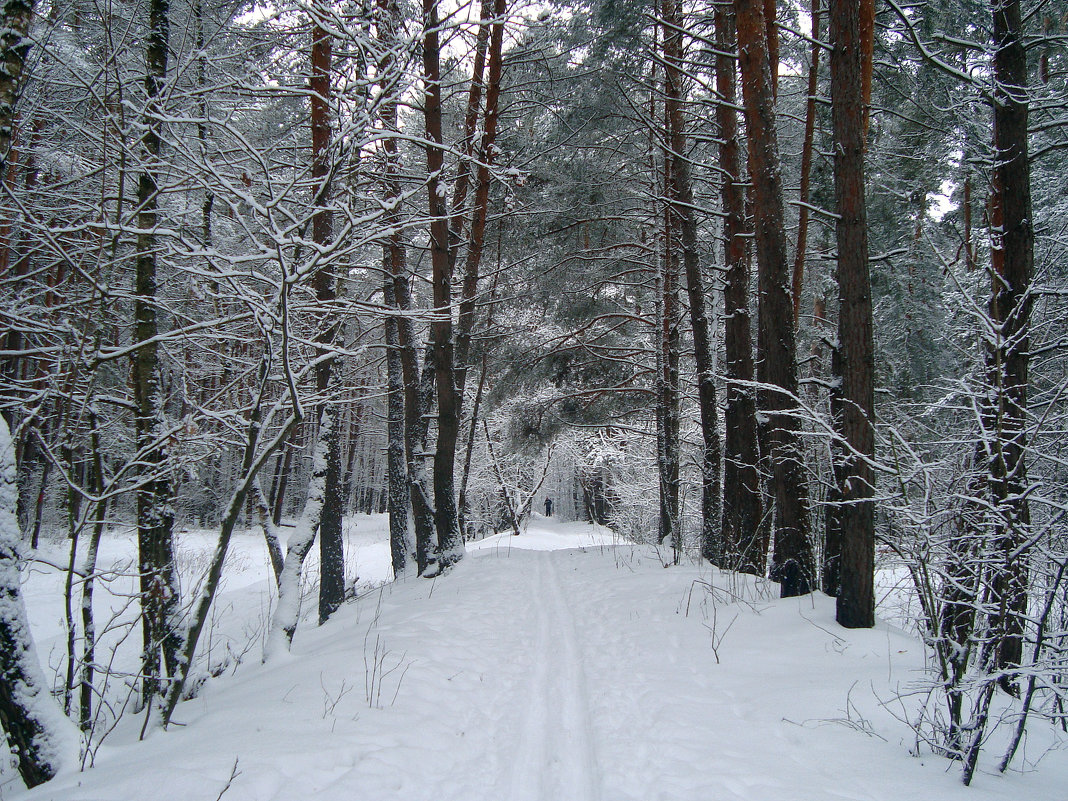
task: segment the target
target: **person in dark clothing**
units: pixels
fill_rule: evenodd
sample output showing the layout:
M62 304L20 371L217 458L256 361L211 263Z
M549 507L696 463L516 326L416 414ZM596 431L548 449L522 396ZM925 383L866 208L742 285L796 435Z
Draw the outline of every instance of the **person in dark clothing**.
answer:
M550 497L546 497L544 502L545 514L546 517L551 517L552 515L553 503Z

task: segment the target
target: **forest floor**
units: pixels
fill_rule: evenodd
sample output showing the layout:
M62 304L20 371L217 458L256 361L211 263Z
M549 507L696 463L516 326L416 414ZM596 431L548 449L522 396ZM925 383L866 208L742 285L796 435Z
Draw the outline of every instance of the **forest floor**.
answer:
M34 791L24 792L8 770L0 798L112 801L272 801L393 801L916 801L1012 799L1059 801L1068 796L1068 739L1037 723L1015 771L997 775L998 741L990 743L972 788L961 786L959 766L919 748L908 722L921 698L923 645L903 630L882 620L874 630L846 631L834 623L833 601L820 595L780 601L767 583L694 564L665 568L670 552L620 543L605 529L535 517L523 536L499 535L470 545L468 558L443 577L390 582L384 518L359 516L348 525L350 570L359 574L358 595L322 627L303 621L290 656L262 665L259 658L272 595L264 551L253 533L238 538L211 637L205 646L212 666L229 666L177 709L173 726L138 740L141 717L127 714L96 753L94 768L68 772ZM26 581L28 602L41 654L58 666L63 647L60 573L39 564ZM188 574L195 575L211 546L209 532L190 532L182 540ZM115 534L106 545L102 565L131 559L133 538ZM58 563L65 545L43 547L41 554ZM125 591L117 579L109 588L113 609Z

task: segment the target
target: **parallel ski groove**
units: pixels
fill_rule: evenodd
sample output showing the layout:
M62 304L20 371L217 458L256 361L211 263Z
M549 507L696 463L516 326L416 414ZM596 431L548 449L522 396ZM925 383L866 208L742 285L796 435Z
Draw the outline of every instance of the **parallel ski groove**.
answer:
M565 798L571 801L599 801L600 794L595 753L592 742L586 679L577 640L574 617L565 600L551 552L538 554L531 584L531 602L537 610L537 633L530 656L533 664L530 681L527 685L528 701L522 722L519 744L510 777L509 798L513 801L546 801Z

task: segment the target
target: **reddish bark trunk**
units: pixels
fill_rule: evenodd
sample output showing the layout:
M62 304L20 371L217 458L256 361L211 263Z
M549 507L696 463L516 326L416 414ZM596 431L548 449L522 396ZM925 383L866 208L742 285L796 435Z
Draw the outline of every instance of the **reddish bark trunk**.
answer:
M839 580L837 591L837 621L847 628L874 626L874 475L870 460L874 455L874 352L865 201L864 158L863 46L859 10L854 0L830 0L830 14L832 115L835 143L835 191L838 214L836 225L838 259L839 315L836 382L831 398L833 422L841 441L835 449L835 476L840 504L827 508L828 530L836 526L841 542Z
M722 536L723 566L761 575L765 573L768 542L765 538L768 527L761 525L763 513L760 486L755 394L751 385L754 379L754 367L749 297L750 271L746 242L745 191L743 182L736 96L735 61L728 54L737 48L733 19L724 7L717 6L714 19L719 54L716 59L716 87L723 101L717 105L716 115L719 132L719 165L723 175L721 192L724 217L725 286L724 290L726 390Z
M809 215L811 172L813 157L817 103L819 56L821 48L819 37L821 6L820 0L811 0L812 41L808 79L804 138L802 152L799 198L800 202L797 246L793 271L792 287L794 327L798 329L799 323L807 246Z
M758 270L758 320L757 375L764 388L759 392L760 406L767 419L767 441L772 493L776 508L772 578L780 583L783 597L808 593L814 586L815 576L809 526L808 489L804 470L802 445L795 411L798 382L787 251L781 165L778 147L772 78L766 45L766 25L760 0L735 0L738 46L746 124L755 242Z
M1026 461L1031 295L1034 261L1034 244L1028 139L1029 112L1026 53L1019 0L992 0L994 43L994 189L1000 231L999 246L991 249L996 259L989 315L1001 334L989 358L993 402L988 414L987 432L992 441L988 455L989 480L999 549L1005 560L995 577L994 592L1001 608L994 625L999 637L998 665L1005 670L1021 664L1028 586L1027 551L1020 552L1030 533ZM1002 683L1010 686L1011 678Z
M456 387L452 308L451 269L449 254L449 220L442 180L444 160L438 5L436 0L423 0L424 37L423 41L424 114L428 179L427 184L434 312L431 324L431 341L438 405L438 426L434 462L434 516L438 539L438 554L442 567L462 559L463 547L457 519L454 478L456 445L459 433L459 395Z

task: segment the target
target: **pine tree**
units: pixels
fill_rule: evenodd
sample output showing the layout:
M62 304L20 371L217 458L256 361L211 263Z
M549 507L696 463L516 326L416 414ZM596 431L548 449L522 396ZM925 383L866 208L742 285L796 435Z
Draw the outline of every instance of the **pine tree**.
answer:
M757 376L763 387L759 393L760 409L767 419L764 437L771 474L770 486L775 508L772 578L780 583L784 598L811 592L816 582L811 543L807 483L796 409L798 383L787 249L781 163L778 150L773 76L768 54L767 30L762 5L758 0L735 0L738 47L746 125L756 254L758 269L758 325Z
M831 530L840 535L840 560L836 618L841 625L853 628L874 626L874 483L874 359L871 288L869 276L864 167L864 115L860 13L855 0L830 0L831 94L835 149L835 177L837 252L837 274L839 289L838 339L834 354L831 398L834 428L840 439L836 444L834 473L838 503L827 508L828 550L831 546Z

